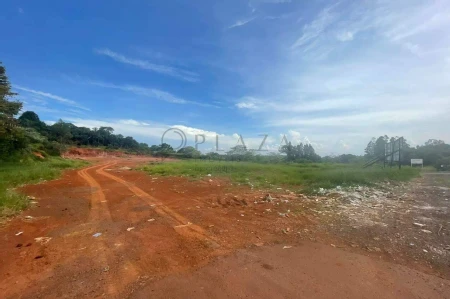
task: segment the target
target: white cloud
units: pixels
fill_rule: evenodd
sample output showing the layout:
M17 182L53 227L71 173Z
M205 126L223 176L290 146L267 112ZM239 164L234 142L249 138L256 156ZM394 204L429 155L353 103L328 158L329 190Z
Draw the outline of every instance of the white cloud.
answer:
M141 122L131 119L127 119L129 120L119 120L118 122L121 124L137 126L147 126L151 125L149 123Z
M256 107L255 103L247 102L240 102L236 104L237 107L243 109L252 109L256 108Z
M106 88L118 89L124 91L130 92L139 95L176 104L187 104L208 107L213 107L217 108L218 106L213 105L205 103L197 102L184 99L176 96L168 92L157 89L152 88L148 88L134 85L118 85L114 84L95 81L88 81L87 83L89 84Z
M413 54L419 56L421 56L422 53L418 45L416 44L414 44L407 42L403 44L404 47Z
M247 24L256 19L256 17L253 17L249 18L241 20L236 21L236 22L228 27L227 28L227 29L231 29L237 27L243 26Z
M321 35L328 26L332 24L332 22L338 17L334 11L336 4L329 6L324 9L319 13L318 17L308 24L304 25L301 36L295 42L291 47L293 49L304 46L309 43L312 42Z
M344 42L353 40L354 38L354 34L352 32L348 31L344 32L341 32L337 34L336 38L340 41Z
M177 68L171 66L154 64L148 61L131 58L115 52L110 50L111 49L97 49L94 51L98 54L110 57L116 61L119 62L135 66L142 69L151 71L170 76L190 82L199 82L199 76L197 73Z
M30 93L54 100L66 105L78 108L83 110L90 111L90 109L83 106L72 100L59 96L46 92L36 90L21 86L17 85L12 86L16 89Z
M65 118L64 120L72 123L77 126L91 128L98 127L113 127L115 134L121 134L125 136L133 136L136 140L150 144L158 144L165 142L170 144L174 147L178 147L182 142L180 135L176 134L173 130L169 131L169 129L177 129L182 131L186 137L186 146L195 146L196 142L198 143L198 149L203 152L216 151L217 144L219 149L223 155L232 147L243 143L239 140L241 135L247 148L253 150L258 150L261 146L261 155L267 151L278 152L283 134L279 136L273 135L268 136L263 144L264 134L256 134L254 135L239 133L226 134L204 129L177 124L172 125L131 119L121 120L116 120L112 119L102 120L75 118ZM303 139L297 140L295 132L291 131L287 133L287 140L296 143L302 142L305 143L311 143L306 135ZM314 147L320 149L321 145L317 143L312 143ZM205 138L203 143L203 137L199 135L204 135Z
M358 1L332 5L324 8L311 20L297 30L290 24L280 24L280 38L271 41L266 48L275 49L270 55L270 63L265 63L266 56L258 57L258 64L242 64L252 70L244 74L243 78L250 78L247 89L253 91L238 96L235 103L236 111L252 118L264 128L276 131L296 131L303 139L306 135L322 147L322 154L348 152L360 154L371 137L387 134L391 136L403 136L420 144L432 137L450 141L450 132L444 128L449 127L450 91L447 84L450 79L450 2L437 0L427 2L419 1L382 1ZM264 40L259 44L246 45L250 50L269 42ZM256 55L252 51L247 56Z

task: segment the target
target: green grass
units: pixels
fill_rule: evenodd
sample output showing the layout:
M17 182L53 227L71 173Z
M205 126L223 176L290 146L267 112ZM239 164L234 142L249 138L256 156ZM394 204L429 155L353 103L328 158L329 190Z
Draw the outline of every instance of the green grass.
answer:
M0 162L0 217L13 215L27 207L29 200L23 195L14 190L14 188L25 184L36 183L41 181L54 179L61 175L62 170L72 168L80 167L87 164L86 162L73 160L68 160L60 158L50 158L44 161L20 163L18 162Z
M296 189L300 189L304 192L313 192L313 190L320 188L332 188L337 186L372 185L378 182L387 180L392 181L407 181L419 175L420 170L405 167L400 170L396 168L382 168L378 166L374 166L371 168L363 169L360 165L317 163L293 164L263 164L248 162L198 161L182 161L178 162L164 163L144 166L142 169L152 175L171 176L186 176L194 178L199 178L209 174L215 177L225 177L229 178L235 182L242 183L251 184L257 187L293 187Z

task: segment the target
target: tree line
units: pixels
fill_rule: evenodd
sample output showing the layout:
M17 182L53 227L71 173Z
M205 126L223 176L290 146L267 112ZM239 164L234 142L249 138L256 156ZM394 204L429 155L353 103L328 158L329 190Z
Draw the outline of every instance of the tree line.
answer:
M50 141L57 142L61 145L90 146L95 147L103 147L109 149L124 149L130 152L144 154L150 154L150 149L147 143L139 143L132 137L128 136L126 137L120 134L114 134L114 129L110 127L103 127L90 129L86 127L78 127L71 123L68 123L61 120L51 125L48 125L40 120L37 114L31 111L25 111L18 119L20 125L24 128L35 131Z
M403 165L410 165L411 159L423 159L425 166L433 166L437 169L442 170L450 170L450 145L445 143L444 140L430 139L423 144L413 147L404 139L403 141L400 162ZM377 138L372 138L365 148L365 158L369 160L377 157L381 157L385 155L385 145L398 139L400 137L389 137L385 135Z

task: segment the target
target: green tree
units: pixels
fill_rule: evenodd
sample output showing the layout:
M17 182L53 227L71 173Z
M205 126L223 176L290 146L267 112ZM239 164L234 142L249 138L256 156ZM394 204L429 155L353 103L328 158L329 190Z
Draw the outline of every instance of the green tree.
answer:
M69 143L72 137L71 130L71 125L73 126L72 124L66 123L61 119L60 120L51 126L51 130L55 138L59 143L64 144Z
M166 143L162 143L161 145L155 146L157 145L152 145L150 148L152 155L163 158L166 158L175 153L174 149L170 145Z
M14 117L18 114L22 107L22 103L18 101L11 101L16 94L11 91L11 86L4 67L0 62L0 159L7 157L13 154L13 153L26 147L26 142L23 131L18 125L17 121Z
M375 149L375 143L376 139L374 138L372 138L372 139L367 145L365 149L365 156L369 159L371 159L375 157L375 152L374 147Z
M39 119L39 117L35 112L31 111L26 111L18 118L20 126L27 128L31 128L42 134L45 134L47 130L47 125Z
M198 158L201 156L201 152L197 150L193 147L192 146L189 146L182 148L176 152L179 154L183 157L186 158Z

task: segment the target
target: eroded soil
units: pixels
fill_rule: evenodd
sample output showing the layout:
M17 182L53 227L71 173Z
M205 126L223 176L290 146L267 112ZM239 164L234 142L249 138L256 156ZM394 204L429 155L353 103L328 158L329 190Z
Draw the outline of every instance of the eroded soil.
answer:
M126 298L130 297L143 298L155 297L178 298L280 297L315 298L343 297L354 298L449 298L450 286L444 258L433 264L420 256L402 258L400 264L394 259L400 250L387 255L384 243L363 247L364 242L373 241L372 234L362 230L362 234L355 233L350 215L343 213L330 217L323 212L333 209L337 211L350 203L328 202L327 197L306 197L281 190L268 201L264 190L254 190L212 177L199 180L177 177L154 177L129 169L151 160L147 158L104 157L92 160L93 164L81 170L66 172L62 179L25 187L22 191L31 196L35 204L21 215L0 226L0 293L2 298ZM447 226L438 232L444 247L448 235ZM434 216L410 214L412 219L401 220L410 225L420 217ZM381 252L366 249L379 246ZM424 206L416 198L414 204ZM331 228L341 225L341 231ZM418 189L411 193L421 195ZM432 230L443 224L436 223Z

